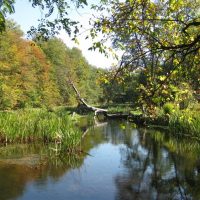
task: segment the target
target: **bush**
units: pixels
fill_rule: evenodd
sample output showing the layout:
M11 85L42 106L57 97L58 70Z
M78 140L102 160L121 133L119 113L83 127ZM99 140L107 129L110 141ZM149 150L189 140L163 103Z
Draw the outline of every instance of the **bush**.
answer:
M169 114L169 115L173 113L174 109L174 105L171 103L167 103L163 105L163 108L164 114Z

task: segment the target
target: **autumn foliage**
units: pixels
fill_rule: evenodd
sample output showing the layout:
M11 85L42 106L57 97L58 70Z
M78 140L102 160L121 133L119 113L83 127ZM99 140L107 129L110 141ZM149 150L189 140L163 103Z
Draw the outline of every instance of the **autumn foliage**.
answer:
M20 29L12 22L8 22L7 30L0 35L0 109L14 109L28 107L33 107L54 106L66 104L75 104L75 97L67 81L68 77L72 77L74 82L80 87L84 87L84 90L82 89L83 96L90 98L93 90L96 85L94 76L98 73L93 73L93 78L91 79L90 75L92 71L97 72L97 70L89 65L78 49L70 49L65 46L63 42L55 38L48 41L39 43L24 39Z

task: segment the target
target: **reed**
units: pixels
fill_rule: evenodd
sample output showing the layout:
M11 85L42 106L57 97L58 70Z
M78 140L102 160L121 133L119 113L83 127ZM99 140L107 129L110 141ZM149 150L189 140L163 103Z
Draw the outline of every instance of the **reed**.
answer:
M75 124L70 115L65 112L50 112L45 109L31 109L27 110L22 110L10 112L0 112L0 141L6 143L19 143L42 142L49 143L53 142L59 144L63 147L70 148L77 146L81 139L81 133L79 129Z
M178 110L171 115L170 114L169 125L169 126L171 130L174 134L182 135L186 135L191 137L195 137L199 138L200 136L200 114L199 112L187 110L183 111L178 111Z

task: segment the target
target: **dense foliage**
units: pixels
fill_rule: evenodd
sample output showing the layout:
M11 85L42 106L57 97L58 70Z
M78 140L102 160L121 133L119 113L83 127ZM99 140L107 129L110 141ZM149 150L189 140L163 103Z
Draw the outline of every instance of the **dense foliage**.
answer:
M7 31L2 33L0 37L0 109L14 109L28 107L56 106L66 104L71 105L76 103L75 96L68 81L69 77L71 81L73 81L83 96L93 102L97 102L101 91L96 82L98 71L95 67L90 66L82 54L81 51L75 48L71 49L67 48L61 40L54 38L51 39L47 42L35 42L26 40L22 38L22 33L15 23L11 22L8 22Z
M120 66L113 71L113 70L105 77L104 82L107 88L115 83L115 89L118 85L126 94L130 93L125 91L123 84L127 87L126 80L132 76L132 81L128 80L131 90L133 90L132 83L137 79L138 84L134 84L135 93L139 93L137 101L143 106L150 110L157 106L161 106L168 102L181 102L191 97L193 93L198 95L200 86L200 80L199 76L200 72L200 37L199 33L200 23L200 5L199 1L190 0L182 1L184 0L173 1L169 0L165 1L161 0L157 1L145 0L128 0L124 1L109 1L103 6L96 6L95 9L101 13L108 9L109 13L107 15L103 14L98 17L94 23L94 27L92 31L91 37L94 37L100 33L104 35L103 40L94 46L102 51L107 49L102 42L107 38L113 42L113 47L123 52ZM138 75L136 79L134 74L137 72Z

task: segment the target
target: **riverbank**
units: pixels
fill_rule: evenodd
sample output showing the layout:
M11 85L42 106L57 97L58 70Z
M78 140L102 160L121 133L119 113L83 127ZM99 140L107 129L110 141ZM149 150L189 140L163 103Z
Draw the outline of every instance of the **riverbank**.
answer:
M76 114L78 112L77 108L59 107L52 109L23 109L15 111L4 111L0 112L0 144L6 144L23 143L27 144L40 142L45 143L52 143L56 145L56 148L63 149L70 151L77 148L81 141L82 133L80 126L78 126L80 119L80 115ZM120 118L126 119L138 126L143 126L164 128L169 130L169 132L176 136L194 138L200 141L200 111L198 106L189 109L181 110L169 104L162 107L156 110L153 115L147 115L143 113L138 109L134 109L130 106L124 105L113 107L108 107L107 119L115 119ZM93 114L87 115L90 119L88 121L89 125L93 125Z
M200 140L200 106L199 104L195 104L191 106L186 109L181 110L179 107L174 105L170 103L169 103L164 105L164 106L160 108L156 108L154 112L150 114L144 113L143 114L141 110L130 108L132 107L128 105L112 106L108 109L108 118L114 118L112 119L120 118L124 118L134 123L139 126L160 127L169 129L170 132L174 135L184 137L188 137L195 138L199 140Z

